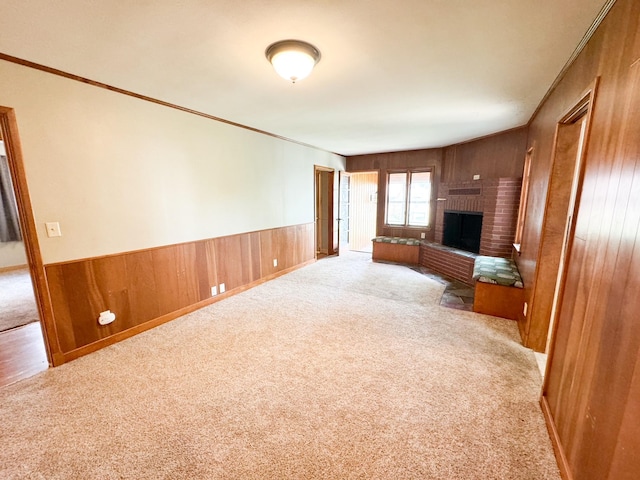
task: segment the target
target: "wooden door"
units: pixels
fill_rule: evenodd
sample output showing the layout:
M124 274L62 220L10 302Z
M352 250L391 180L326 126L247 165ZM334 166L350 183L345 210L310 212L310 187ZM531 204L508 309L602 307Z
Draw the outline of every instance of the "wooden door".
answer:
M539 352L546 352L552 323L552 314L557 298L563 267L561 263L565 257L567 242L567 231L578 192L579 182L592 109L592 98L595 93L595 83L557 124L553 160L549 181L535 275L527 315L524 319L524 326L519 325L524 333L523 344Z
M335 170L324 167L315 166L315 186L316 198L315 202L316 244L316 256L321 255L332 255L336 254L338 248L337 243L337 232L334 227L335 219L334 206L335 202L334 197L334 192Z

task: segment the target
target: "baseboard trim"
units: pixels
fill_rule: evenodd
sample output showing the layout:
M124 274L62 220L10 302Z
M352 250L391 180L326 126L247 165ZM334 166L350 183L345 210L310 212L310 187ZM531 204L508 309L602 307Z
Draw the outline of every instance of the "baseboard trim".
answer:
M25 265L17 265L4 267L0 267L0 273L3 273L17 270L28 269L29 268L27 264L23 264Z
M83 356L97 351L101 349L166 323L184 315L188 314L207 306L218 302L286 274L309 265L316 262L315 258L305 262L272 274L214 297L204 300L151 320L92 343L88 344L76 349L63 353L62 363L53 362L55 366L71 361Z
M551 411L549 404L545 396L542 396L540 400L540 404L552 444L557 463L563 480L575 480L570 469L568 460L565 454Z

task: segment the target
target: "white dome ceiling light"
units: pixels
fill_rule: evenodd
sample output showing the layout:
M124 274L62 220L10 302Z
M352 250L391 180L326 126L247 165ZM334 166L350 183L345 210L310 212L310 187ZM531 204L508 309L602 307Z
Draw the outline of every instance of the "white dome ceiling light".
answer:
M297 40L284 40L273 43L268 47L265 52L266 57L280 76L294 83L307 77L319 61L321 56L319 50L309 43Z

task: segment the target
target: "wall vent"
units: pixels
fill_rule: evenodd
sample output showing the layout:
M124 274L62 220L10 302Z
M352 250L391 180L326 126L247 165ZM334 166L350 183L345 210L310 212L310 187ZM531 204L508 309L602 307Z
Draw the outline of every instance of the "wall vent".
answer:
M449 195L480 195L481 193L481 189L479 188L458 188L456 189L449 189Z

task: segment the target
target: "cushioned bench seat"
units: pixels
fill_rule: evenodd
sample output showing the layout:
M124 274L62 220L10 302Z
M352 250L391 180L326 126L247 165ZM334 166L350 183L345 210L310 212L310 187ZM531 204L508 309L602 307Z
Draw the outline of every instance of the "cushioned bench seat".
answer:
M505 286L512 286L518 288L523 288L523 282L516 264L512 259L484 256L477 256L475 260L472 279L480 282L500 285Z
M416 265L419 263L420 240L412 238L393 237L385 236L379 236L372 239L373 247L372 259L386 261Z
M515 320L523 309L524 293L522 279L514 260L496 257L480 256L475 259L473 278L476 282L475 289L473 311Z

